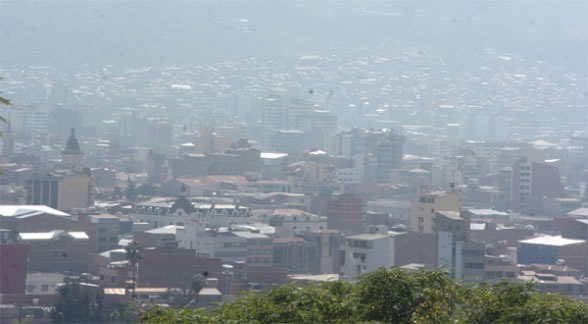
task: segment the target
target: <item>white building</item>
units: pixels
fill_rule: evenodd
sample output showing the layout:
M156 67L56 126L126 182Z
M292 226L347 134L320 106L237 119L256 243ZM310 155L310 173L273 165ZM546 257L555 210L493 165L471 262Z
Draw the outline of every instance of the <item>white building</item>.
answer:
M206 224L203 218L195 215L192 215L187 218L186 224L183 229L179 228L176 232L179 247L194 250L196 254L206 254L212 257L218 257L225 263L230 263L236 261L247 261L247 239L238 235L234 232L227 230L222 230L206 229Z
M189 216L196 215L204 218L208 226L212 228L226 227L235 224L249 224L251 221L251 212L248 207L232 204L198 203L190 202L186 197L182 196L176 199L162 198L156 198L150 201L136 203L131 210L131 216L142 222L148 222L152 228L161 227L167 225L175 225L184 226Z
M303 232L313 232L323 230L327 228L327 220L325 216L320 216L297 209L274 209L276 210L259 213L256 217L259 221L270 224L270 225L275 227L275 235L279 237L293 237Z
M345 262L342 268L344 275L347 280L353 280L359 275L375 270L380 267L390 267L395 265L395 251L396 237L405 233L395 232L387 230L387 226L375 226L375 230L368 234L363 234L347 236L344 248L345 258Z

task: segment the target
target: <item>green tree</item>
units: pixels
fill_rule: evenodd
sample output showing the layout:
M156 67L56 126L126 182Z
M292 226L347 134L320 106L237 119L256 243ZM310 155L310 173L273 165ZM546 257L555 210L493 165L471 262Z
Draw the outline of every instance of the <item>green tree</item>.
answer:
M58 289L58 295L55 306L50 315L54 323L104 323L103 308L104 293L102 288L89 287L78 283L70 283L63 286Z
M127 302L121 302L116 305L116 309L110 314L109 319L109 323L134 323L138 322L141 310L138 304L134 302L131 301Z
M136 298L136 270L138 263L141 259L141 256L143 248L140 242L133 240L125 247L126 253L126 258L131 266L133 287L132 298Z
M283 220L280 216L276 215L273 215L269 220L269 222L268 222L270 226L280 226L283 224Z
M9 99L6 98L2 96L0 96L0 105L12 105L12 104ZM6 120L4 117L0 115L0 122L6 122ZM0 170L0 175L4 174L3 173L3 171L1 168ZM1 76L0 75L0 80L4 79ZM0 135L2 135L2 132L0 132Z
M355 296L360 307L358 316L363 320L399 323L414 321L420 321L424 322L433 321L447 321L451 316L456 302L457 288L454 282L441 270L435 270L430 272L424 271L412 273L399 269L386 269L382 268L362 276L356 285Z
M12 104L10 100L0 95L0 105L12 105ZM6 121L1 115L0 117L0 121L6 122L4 121ZM4 80L3 79L0 75L0 80Z
M206 285L206 278L200 274L195 274L192 278L190 288L190 292L192 296L192 301L190 302L191 306L195 307L197 305L198 301L198 297L200 292Z
M580 302L575 302L567 297L556 295L545 295L537 293L531 283L521 284L505 283L494 285L482 284L464 291L465 302L461 312L458 317L459 321L463 322L490 323L488 322L511 323L588 323L588 304Z
M247 292L231 303L221 304L218 308L208 311L197 309L166 310L157 307L140 315L140 321L148 323L207 323L230 322L280 323L320 323L331 322L340 323L363 322L396 323L542 323L588 323L588 304L558 295L541 295L530 285L507 283L495 285L462 286L452 280L442 270L415 272L382 268L362 276L355 283L331 282L307 286L286 285L262 294Z
M171 289L168 291L170 298L169 303L171 307L175 308L179 308L184 307L193 308L197 306L198 302L198 296L201 290L205 287L206 283L206 278L199 274L195 274L190 281L189 288L177 289Z

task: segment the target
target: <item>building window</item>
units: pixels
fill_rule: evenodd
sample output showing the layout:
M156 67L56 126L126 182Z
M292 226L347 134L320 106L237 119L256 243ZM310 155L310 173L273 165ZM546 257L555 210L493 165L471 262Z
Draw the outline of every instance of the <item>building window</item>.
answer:
M41 286L41 290L44 292L46 292L50 289L49 288L48 284L44 284Z

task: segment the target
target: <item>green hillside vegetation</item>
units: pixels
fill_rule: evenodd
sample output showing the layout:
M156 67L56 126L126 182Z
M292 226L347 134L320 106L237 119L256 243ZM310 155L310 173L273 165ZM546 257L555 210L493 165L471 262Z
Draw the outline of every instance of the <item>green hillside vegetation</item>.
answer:
M543 295L536 292L531 284L500 283L496 285L482 284L471 287L459 285L440 270L425 272L408 272L401 269L381 269L362 276L355 284L339 281L306 286L286 285L262 294L247 292L231 303L224 303L212 310L182 308L178 310L156 307L142 314L140 318L143 323L218 323L222 322L275 323L338 323L361 322L414 323L588 323L588 304L561 295Z

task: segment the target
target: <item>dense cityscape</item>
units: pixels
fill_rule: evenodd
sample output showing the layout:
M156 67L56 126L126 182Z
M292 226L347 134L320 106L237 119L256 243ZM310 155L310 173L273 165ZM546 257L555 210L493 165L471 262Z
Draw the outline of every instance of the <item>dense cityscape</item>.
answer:
M83 64L52 63L15 54L21 49L0 48L0 96L11 102L0 106L1 126L0 169L0 324L26 319L40 323L68 321L60 311L72 286L98 296L107 322L137 321L137 317L125 317L134 301L142 311L156 305L168 310L184 307L212 309L249 291L259 294L291 284L305 286L329 282L356 282L383 267L416 273L440 270L465 287L481 283L532 283L540 294L560 294L586 303L588 294L588 62L572 64L520 48L479 43L473 49L456 45L444 51L433 45L391 41L377 46L358 41L358 48L297 46L291 53L250 55L250 46L245 54L170 62L170 56L160 61L140 57L135 64L126 59L110 64L94 58ZM252 18L234 15L230 27L246 35L259 33ZM588 54L587 37L584 29L581 49L568 60ZM396 15L362 8L362 14L378 17ZM442 18L450 25L473 18L459 16ZM8 12L21 4L0 1ZM5 40L11 24L0 25Z

